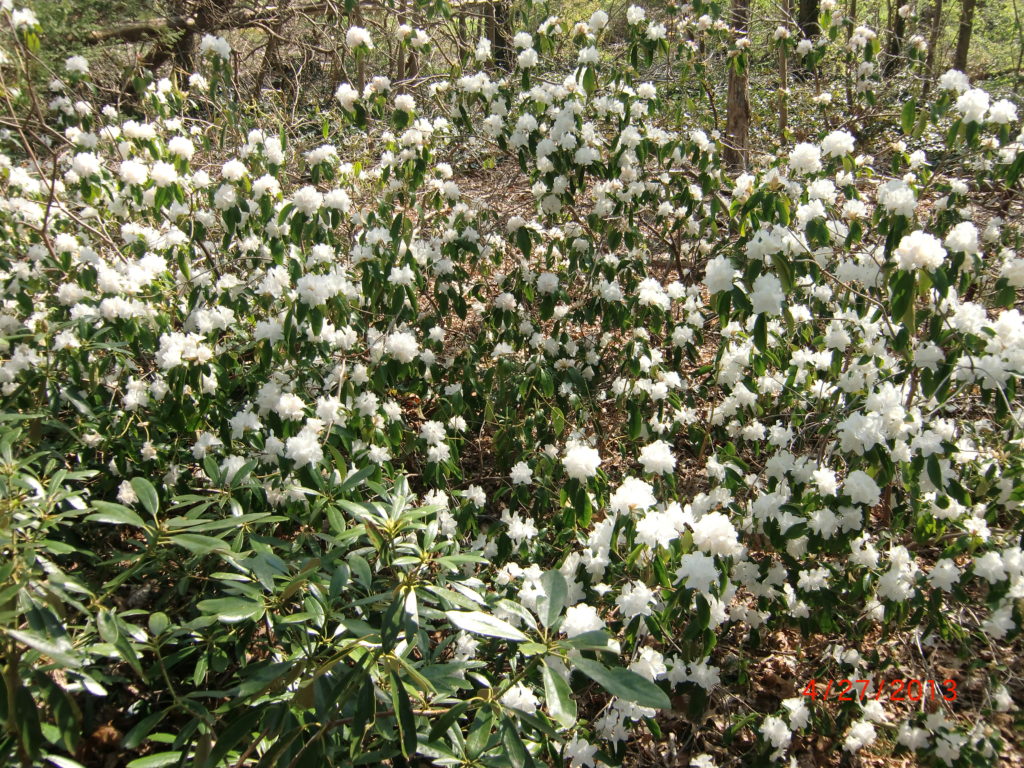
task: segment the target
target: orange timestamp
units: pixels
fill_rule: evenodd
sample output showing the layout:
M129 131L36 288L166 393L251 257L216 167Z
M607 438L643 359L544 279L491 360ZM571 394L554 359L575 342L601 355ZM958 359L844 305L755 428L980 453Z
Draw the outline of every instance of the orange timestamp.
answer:
M866 679L810 680L801 692L801 696L805 696L814 700L827 700L831 697L838 701L873 700L877 701L886 698L890 701L921 701L925 699L951 701L957 699L957 682L952 679L939 680L908 678L895 678L874 681Z

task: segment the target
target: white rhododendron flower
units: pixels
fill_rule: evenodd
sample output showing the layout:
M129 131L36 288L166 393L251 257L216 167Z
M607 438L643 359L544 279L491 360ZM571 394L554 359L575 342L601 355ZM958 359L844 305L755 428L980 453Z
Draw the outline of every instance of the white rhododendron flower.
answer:
M965 122L982 122L985 115L989 108L990 100L989 94L982 89L972 88L963 92L958 98L954 106L957 111L961 114Z
M569 477L577 480L584 481L595 476L601 461L598 451L593 448L579 444L572 444L566 447L565 455L562 460L566 473Z
M385 349L388 354L399 362L404 364L412 362L418 355L420 351L419 343L416 338L412 333L405 331L393 332L388 336L385 342Z
M838 130L830 133L821 141L821 149L824 154L830 157L838 157L850 154L855 151L854 137L849 132L842 130Z
M676 459L669 444L662 440L658 440L643 447L640 453L640 461L646 473L651 474L670 474L674 471L676 464Z
M917 230L903 237L895 252L900 268L905 270L926 269L936 269L944 263L947 254L940 240L934 236L921 230Z
M89 65L88 60L83 56L79 55L75 55L67 58L64 63L64 66L67 71L71 73L84 75L89 73Z
M564 620L561 626L561 630L569 639L587 632L603 629L605 625L594 606L585 604L579 604L569 607L566 611Z
M227 41L222 37L206 34L200 42L200 51L203 53L211 53L220 58L225 60L229 58L232 49Z
M795 173L804 174L808 174L816 172L821 169L821 150L818 146L808 143L801 143L796 145L789 155L789 166Z
M357 26L351 26L346 33L346 45L351 49L364 48L369 50L373 49L374 45L369 32L364 28Z
M335 92L335 97L343 108L347 110L351 110L356 102L359 98L359 92L348 83L341 83L337 88Z
M719 512L709 512L691 524L694 544L702 550L721 557L738 555L742 548L738 541L738 533L726 515Z

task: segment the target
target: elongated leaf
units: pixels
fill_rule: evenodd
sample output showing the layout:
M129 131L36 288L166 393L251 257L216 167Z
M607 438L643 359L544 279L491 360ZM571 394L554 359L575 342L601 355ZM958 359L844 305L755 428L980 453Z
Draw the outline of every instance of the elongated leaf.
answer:
M176 765L180 760L183 752L178 751L172 751L170 752L163 752L136 759L127 764L127 768L165 768L168 766Z
M528 636L510 624L489 614L478 611L447 611L446 615L453 624L463 630L475 634L513 640L519 642L524 642L529 640Z
M347 562L360 584L364 589L368 589L372 581L372 576L369 565L364 558L356 554L352 554L347 558Z
M472 610L476 603L468 597L447 588L434 585L424 585L426 590L456 606Z
M371 464L358 470L350 475L346 476L342 484L340 492L346 492L354 488L360 484L376 470L376 466ZM339 467L340 470L347 471L344 467Z
M526 768L533 765L531 757L517 731L517 726L507 717L503 722L501 728L502 743L513 768Z
M56 755L48 755L45 759L59 768L85 768L82 764L69 758Z
M252 707L246 709L229 725L218 735L215 746L210 756L209 765L218 765L225 756L233 749L247 739L251 732L258 730L257 724L260 718L261 712L259 708Z
M94 501L92 505L96 512L86 517L86 521L129 525L140 528L147 528L146 524L140 516L128 507L118 504L100 501Z
M488 708L479 708L466 741L466 754L475 761L487 747L492 734L493 714Z
M131 479L131 485L143 506L150 514L156 517L159 509L159 498L156 490L150 481L142 477L136 477Z
M562 645L581 650L593 650L607 652L619 652L612 646L610 636L604 630L592 630L562 641Z
M596 682L613 695L642 706L665 710L670 707L670 702L666 694L657 685L634 672L620 667L610 668L590 659L580 658L573 661L574 668Z
M914 127L916 115L916 99L910 98L903 106L901 114L901 128L905 134L911 134Z
M890 303L893 317L902 319L912 304L915 296L915 273L901 270L893 280L891 298Z
M261 603L236 597L228 597L200 601L197 606L204 613L215 614L219 620L225 623L237 623L249 619L255 619L262 615L264 607Z
M522 227L516 231L516 243L526 258L529 259L532 245L532 240L529 231L526 227Z
M199 534L185 533L187 534L178 534L171 537L171 542L187 549L194 554L199 555L209 554L213 552L226 552L230 551L229 545L224 541L218 538Z
M395 712L401 741L400 742L402 754L407 758L416 752L417 737L414 718L409 697L402 682L393 671L390 675L392 704Z
M567 682L555 671L548 667L547 659L541 667L543 680L545 699L549 715L563 727L570 728L575 724L577 717L577 706L571 695L571 690Z
M458 719L470 707L470 702L466 701L462 701L451 708L448 712L437 719L433 722L429 736L431 740L436 739L445 733L455 724Z
M167 714L168 710L162 709L152 713L141 720L126 733L121 743L122 748L128 750L133 750L142 744L151 731Z
M69 643L59 644L55 643L48 638L43 637L27 632L11 629L7 629L6 634L17 641L48 657L61 666L70 667L81 667L82 661L72 654L73 650Z
M553 626L561 614L567 600L568 588L564 577L558 570L552 570L544 573L540 579L545 594L537 599L537 613L544 628Z
M584 70L583 77L583 83L584 89L588 96L593 94L597 86L595 73L592 68L588 67Z

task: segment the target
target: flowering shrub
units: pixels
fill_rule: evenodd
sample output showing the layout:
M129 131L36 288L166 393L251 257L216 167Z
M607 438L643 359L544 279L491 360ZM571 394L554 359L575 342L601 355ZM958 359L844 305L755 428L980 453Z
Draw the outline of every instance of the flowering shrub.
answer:
M34 135L8 134L0 203L4 517L5 756L23 764L75 765L93 748L81 738L117 711L130 766L405 764L415 756L440 765L620 764L643 731L662 735L661 712L685 709L701 744L715 752L746 730L743 760L792 760L801 736L820 733L849 754L887 746L947 765L986 764L1004 747L997 731L946 710L914 711L880 701L822 702L790 693L740 712L723 704L749 685L744 658L777 635L804 639L817 677L893 678L878 638L912 638L923 648L986 649L978 708L1004 711L1024 592L1022 410L1016 388L1024 369L1021 232L1011 216L1024 164L1016 107L947 72L934 102L902 110L905 135L882 164L846 130L824 131L737 175L723 169L721 137L661 120L662 87L634 78L640 64L680 49L680 68L697 66L685 34L727 39L728 27L701 12L661 21L630 7L626 64L603 57L604 11L572 27L557 18L514 36L518 70L506 78L489 73L490 40L480 40L466 69L423 94L395 93L384 77L341 85L320 146L280 125L251 125L233 105L227 40L204 39L205 67L184 90L166 79L151 83L135 115L95 104L86 63L72 59L46 119L61 139L45 161ZM536 205L511 215L478 202L447 159L472 142L508 157ZM37 25L12 14L13 50L26 62L38 44ZM858 26L848 48L869 65L879 48L873 31ZM552 76L544 55L568 44L577 52L571 73ZM345 39L357 56L374 50L371 32L353 25ZM857 103L871 103L875 73L858 69ZM1006 207L1002 216L971 204L977 194ZM363 150L351 159L336 146L357 139ZM825 9L826 41L840 28Z

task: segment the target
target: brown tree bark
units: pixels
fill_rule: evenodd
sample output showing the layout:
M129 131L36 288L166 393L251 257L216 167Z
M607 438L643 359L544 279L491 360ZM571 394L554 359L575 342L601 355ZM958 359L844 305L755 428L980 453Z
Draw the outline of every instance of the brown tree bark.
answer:
M731 61L729 70L726 127L726 142L723 157L730 169L734 171L746 170L749 162L749 136L750 110L748 90L748 71L746 66L738 67ZM732 0L732 26L738 35L745 35L749 26L750 0Z
M845 87L846 93L847 107L852 115L854 112L854 97L853 82L855 75L853 56L847 45L846 58L846 83ZM849 0L848 7L847 19L850 25L847 28L847 35L846 39L848 44L852 34L852 30L857 21L858 9L858 5L857 0Z
M406 79L406 51L399 42L397 58L397 76L396 80L400 83ZM397 23L402 25L407 23L407 5L406 0L399 0L399 9Z
M976 0L962 0L957 41L954 58L954 68L966 73L971 38L973 30L973 22Z
M901 0L895 0L890 6L890 16L891 22L883 72L886 76L890 76L899 69L906 31L906 20L899 12L898 7L893 7Z
M935 67L937 48L942 27L943 15L943 0L936 0L932 9L931 29L929 37L925 68L925 79L922 89L922 100L928 97L935 75Z
M779 113L778 118L779 141L784 143L788 120L788 97L786 92L788 88L788 48L784 45L780 45L779 52L779 75L780 83L779 87L778 104ZM782 0L782 8L785 19L785 28L790 29L791 6L790 0Z
M820 10L819 0L799 0L797 8L797 25L800 36L805 39L814 40L820 33L820 26L819 22ZM794 78L800 81L806 80L812 70L805 62L794 68Z
M817 36L820 32L819 18L820 12L819 0L799 0L797 23L799 27L801 35L807 39L812 39Z
M493 0L491 4L491 20L493 24L491 39L496 63L504 70L511 70L513 66L513 50L509 39L508 22L509 8L506 0Z
M267 40L262 63L253 88L253 98L258 98L262 92L265 83L280 62L279 52L283 29L288 19L288 15L282 14L276 24L268 30ZM291 0L284 0L281 7L286 9Z

